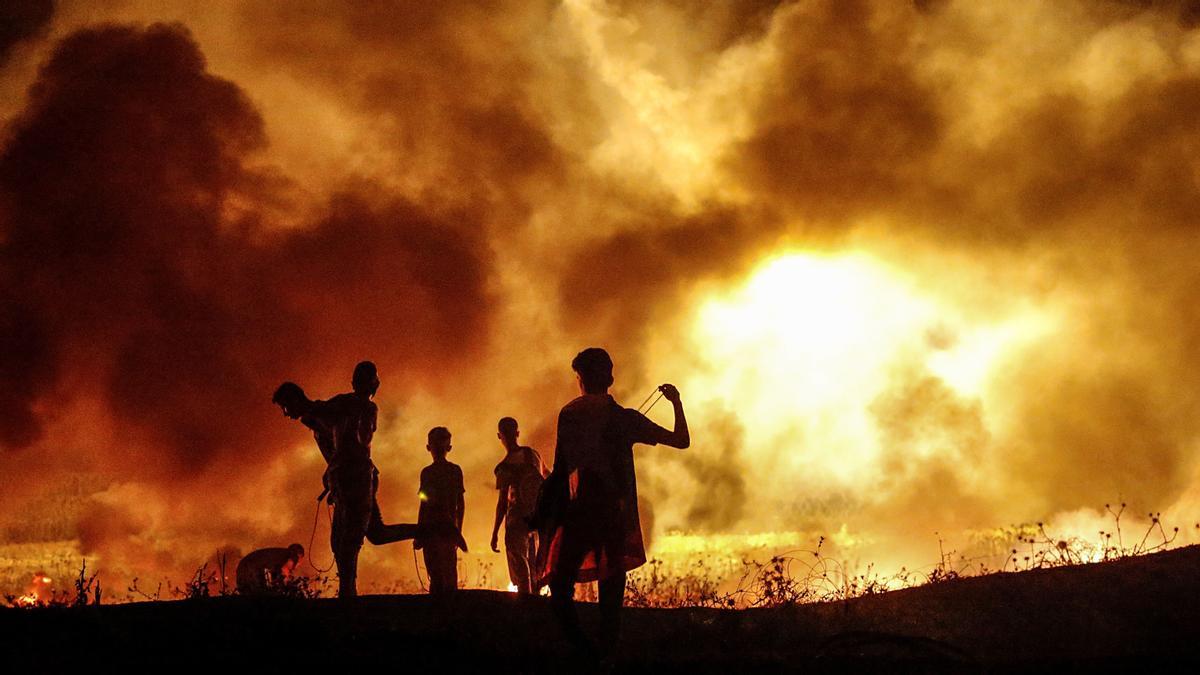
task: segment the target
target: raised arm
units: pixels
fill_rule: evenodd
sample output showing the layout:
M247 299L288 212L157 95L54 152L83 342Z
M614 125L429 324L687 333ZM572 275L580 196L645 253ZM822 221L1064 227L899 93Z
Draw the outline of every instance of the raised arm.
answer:
M662 444L681 449L687 449L690 445L690 435L683 407L678 389L673 384L664 384L660 386L664 398L672 404L674 411L674 428L667 436L660 440Z

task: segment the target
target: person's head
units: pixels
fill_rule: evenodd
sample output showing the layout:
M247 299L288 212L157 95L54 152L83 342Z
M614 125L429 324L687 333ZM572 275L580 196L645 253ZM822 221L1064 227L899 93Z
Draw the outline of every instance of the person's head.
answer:
M352 385L353 391L357 394L373 397L376 393L380 385L380 382L375 364L370 361L363 361L357 364L353 372L352 381Z
M581 391L586 394L605 394L613 382L613 363L608 353L603 348L593 347L582 350L572 361L572 369L576 372Z
M518 422L513 417L503 417L498 424L498 432L497 436L505 447L510 450L517 447L517 441L519 434Z
M427 450L436 458L443 457L452 449L451 440L451 433L447 428L439 426L433 428L428 432L427 441Z
M272 402L281 408L285 416L296 419L303 415L310 401L300 386L291 381L282 383L273 394Z
M298 543L294 543L288 546L288 549L291 553L291 558L298 564L303 558L305 554L304 547Z

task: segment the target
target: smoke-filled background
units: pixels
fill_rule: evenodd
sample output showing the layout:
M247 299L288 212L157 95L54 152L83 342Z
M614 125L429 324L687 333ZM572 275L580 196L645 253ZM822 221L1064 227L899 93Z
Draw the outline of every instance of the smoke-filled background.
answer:
M1123 502L1189 530L1200 515L1200 313L1200 4L1188 1L720 1L415 2L14 0L0 8L0 457L5 565L26 577L38 563L20 558L48 540L122 584L132 577L183 579L217 552L309 541L323 465L309 434L269 403L275 385L291 378L319 398L347 390L353 363L369 357L381 368L380 429L374 448L385 520L414 520L426 430L448 425L467 483L465 580L503 588L502 559L486 551L495 501L496 419L515 415L526 440L551 459L557 410L576 393L569 360L582 346L605 345L617 361L615 396L632 408L660 381L679 384L692 426L692 449L641 448L637 461L654 554L671 555L667 542L774 533L829 534L842 555L895 567L936 561L939 538L965 551L979 531L1036 520L1081 537L1104 527L1103 504ZM362 583L381 587L413 578L411 552L401 545L364 549ZM322 519L313 555L329 562ZM650 416L669 427L670 411L661 405Z

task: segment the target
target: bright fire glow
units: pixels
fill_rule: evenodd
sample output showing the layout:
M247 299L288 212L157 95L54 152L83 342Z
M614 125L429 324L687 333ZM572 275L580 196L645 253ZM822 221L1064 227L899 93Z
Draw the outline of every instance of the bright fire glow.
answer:
M41 572L37 572L33 577L29 588L26 594L17 597L12 601L16 606L23 607L32 607L47 604L51 598L52 594L52 578Z
M39 599L37 595L31 592L31 593L17 597L15 603L17 606L28 607L39 604Z
M864 253L829 256L793 252L766 261L741 285L704 303L694 317L692 340L702 366L684 384L689 395L709 397L709 403L735 413L744 430L746 447L763 461L756 462L772 480L801 476L842 485L866 486L875 476L880 439L871 405L902 377L915 373L940 379L957 395L986 402L991 377L1013 350L1047 334L1054 325L1041 310L1019 308L981 320L971 316L972 307L962 307L919 291L890 265Z

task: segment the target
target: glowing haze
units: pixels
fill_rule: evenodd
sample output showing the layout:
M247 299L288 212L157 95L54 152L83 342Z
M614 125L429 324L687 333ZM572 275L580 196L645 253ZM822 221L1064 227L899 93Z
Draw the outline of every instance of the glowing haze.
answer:
M467 478L468 581L483 562L497 565L488 584L503 589L500 558L484 551L494 506L495 420L517 416L525 441L551 455L557 409L575 394L569 360L582 346L605 345L617 363L615 395L633 407L660 381L679 384L694 426L691 450L639 450L639 477L655 535L829 534L844 553L894 566L936 561L939 536L965 548L977 531L1039 519L1090 535L1104 503L1125 500L1138 512L1161 511L1187 531L1200 515L1196 454L1200 399L1200 232L1200 5L1180 0L982 2L582 0L509 2L196 2L19 0L0 39L0 460L6 547L63 538L109 573L181 578L217 551L308 541L322 464L307 434L268 403L274 385L292 378L321 398L345 390L355 361L379 362L381 504L387 520L412 519L427 428L448 425ZM401 545L364 551L364 581L382 584L412 575Z

